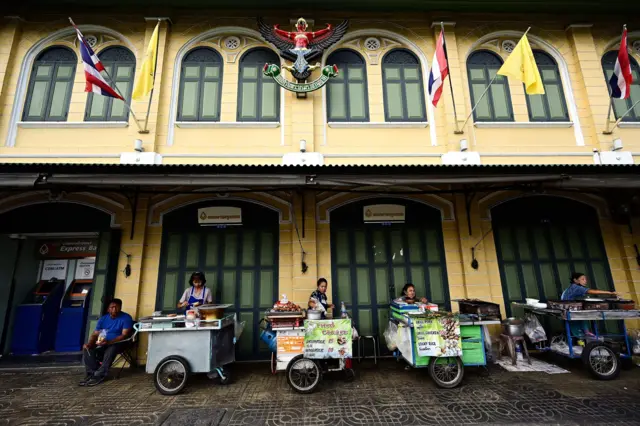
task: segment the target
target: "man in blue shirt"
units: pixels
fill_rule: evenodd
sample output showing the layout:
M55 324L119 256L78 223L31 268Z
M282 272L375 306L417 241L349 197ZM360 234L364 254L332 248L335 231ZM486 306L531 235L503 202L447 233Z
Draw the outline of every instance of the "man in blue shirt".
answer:
M109 305L107 314L101 317L97 323L95 331L90 336L88 341L83 347L83 362L85 366L86 376L79 384L82 386L96 386L103 382L108 373L110 367L117 355L126 349L126 341L131 334L133 326L133 320L130 315L121 311L123 302L119 299L113 299Z

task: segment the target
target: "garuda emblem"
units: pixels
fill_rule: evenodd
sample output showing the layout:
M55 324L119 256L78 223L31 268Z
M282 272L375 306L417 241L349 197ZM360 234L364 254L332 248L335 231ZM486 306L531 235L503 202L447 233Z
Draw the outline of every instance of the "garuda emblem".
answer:
M317 31L307 31L307 23L304 18L299 18L296 24L296 31L290 32L280 29L279 25L269 26L259 19L258 23L259 31L264 39L278 48L281 57L294 63L292 66L282 66L288 70L297 81L301 83L308 79L313 71L321 66L320 64L310 65L311 62L321 57L323 51L339 41L347 31L348 25L347 19L335 27L329 24L324 28Z

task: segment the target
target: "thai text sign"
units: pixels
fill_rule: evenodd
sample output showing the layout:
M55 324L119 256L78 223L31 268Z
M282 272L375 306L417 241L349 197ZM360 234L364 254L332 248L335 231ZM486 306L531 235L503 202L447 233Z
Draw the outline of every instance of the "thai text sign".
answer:
M406 213L405 212L405 206L392 204L380 204L376 205L363 206L363 218L364 222L374 223L387 222L392 222L401 223L405 222Z
M97 250L97 240L88 239L86 240L68 239L70 240L44 241L39 241L36 246L38 250L38 254L40 258L50 259L63 258L79 258L92 257L96 256Z
M430 318L414 318L415 342L418 356L447 357L458 357L462 355L460 333L459 316L441 316Z
M198 209L198 220L200 225L206 225L233 224L237 225L242 223L242 213L241 208L221 206L223 207L210 207Z
M305 320L304 353L305 358L315 359L338 358L352 358L352 327L350 319L337 319L335 320Z

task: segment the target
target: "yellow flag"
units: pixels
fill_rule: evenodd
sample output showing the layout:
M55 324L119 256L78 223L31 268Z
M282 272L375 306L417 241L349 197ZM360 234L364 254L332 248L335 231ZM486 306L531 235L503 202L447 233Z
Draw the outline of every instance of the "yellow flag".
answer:
M527 38L526 33L520 40L501 68L498 70L497 74L514 78L524 82L526 93L530 95L535 94L545 94L543 83L535 61L534 56Z
M132 96L133 100L141 100L150 93L153 87L156 64L160 22L159 21L154 30L148 45L144 61L135 84Z

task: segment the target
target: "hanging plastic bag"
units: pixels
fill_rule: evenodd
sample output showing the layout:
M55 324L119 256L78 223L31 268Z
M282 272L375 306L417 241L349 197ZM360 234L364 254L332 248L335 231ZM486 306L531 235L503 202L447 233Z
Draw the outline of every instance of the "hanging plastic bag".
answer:
M541 325L538 319L535 315L531 314L526 314L524 319L525 321L525 334L528 336L532 343L536 343L547 340L547 336L545 330Z
M640 355L640 330L629 330L628 333L630 338L630 342L632 347L632 353L635 355Z
M387 346L390 351L395 351L397 348L397 342L398 328L396 323L390 321L387 328L384 333L385 342Z

